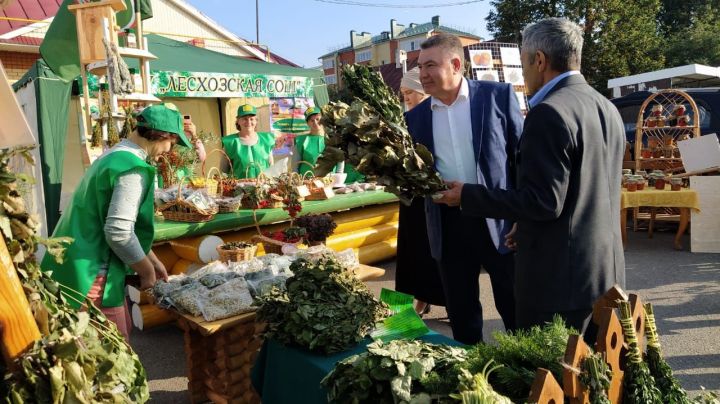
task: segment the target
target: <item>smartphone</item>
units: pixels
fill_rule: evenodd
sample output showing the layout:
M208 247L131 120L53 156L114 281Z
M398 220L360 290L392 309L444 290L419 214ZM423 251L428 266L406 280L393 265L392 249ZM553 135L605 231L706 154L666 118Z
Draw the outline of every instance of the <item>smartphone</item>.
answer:
M189 115L184 115L184 119L187 120L191 120L191 116Z

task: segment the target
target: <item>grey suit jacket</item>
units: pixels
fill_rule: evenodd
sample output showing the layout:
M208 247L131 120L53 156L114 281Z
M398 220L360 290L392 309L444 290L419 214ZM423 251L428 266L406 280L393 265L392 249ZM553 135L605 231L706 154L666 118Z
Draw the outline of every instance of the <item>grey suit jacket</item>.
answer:
M607 99L590 87L579 74L562 79L542 102L531 109L526 118L519 148L517 190L489 189L481 185L464 185L461 206L465 214L517 220L518 228L515 238L518 245L516 258L515 293L518 307L551 312L588 309L599 296L616 283L624 287L625 267L620 228L621 173L625 139L623 123L617 109Z

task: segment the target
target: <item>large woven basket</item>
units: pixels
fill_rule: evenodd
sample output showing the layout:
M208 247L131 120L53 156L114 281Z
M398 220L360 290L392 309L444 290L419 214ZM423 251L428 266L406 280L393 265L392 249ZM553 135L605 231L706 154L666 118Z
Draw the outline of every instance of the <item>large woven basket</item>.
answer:
M222 262L235 262L246 261L250 260L254 258L257 250L257 244L253 244L249 246L242 248L226 249L222 248L224 245L217 246L216 249Z
M218 203L218 213L232 213L238 211L242 205L242 198L233 198L233 202L223 201L223 199L232 199L230 198L216 198L216 202Z
M161 206L158 209L166 220L193 223L206 222L211 220L217 212L217 209L205 210L199 208L183 199L182 192L182 186L185 180L186 179L181 179L178 185L178 194L176 199Z

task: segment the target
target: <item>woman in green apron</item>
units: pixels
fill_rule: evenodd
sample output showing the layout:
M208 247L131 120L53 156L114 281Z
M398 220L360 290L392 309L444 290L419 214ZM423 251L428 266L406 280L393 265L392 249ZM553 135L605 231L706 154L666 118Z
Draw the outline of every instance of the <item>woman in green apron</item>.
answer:
M257 113L256 108L249 104L245 104L238 107L236 122L237 133L222 138L222 142L223 148L231 160L233 167L233 175L237 178L255 178L273 164L273 158L272 154L275 144L275 135L269 132L256 132L257 120Z
M161 153L166 152L177 142L186 147L192 147L183 130L193 131L190 125L185 129L179 112L163 104L146 107L137 117L137 127L128 137L107 151L91 165L73 194L70 205L64 210L52 237L71 237L75 241L67 248L63 263L58 263L47 253L41 264L43 270L52 272L52 277L59 282L70 304L76 308L83 306L86 298L92 301L111 321L115 322L120 332L128 339L131 323L125 299L125 276L136 273L140 277L142 289L153 287L157 279L167 279L167 270L151 250L154 234L154 187L155 169L147 161L157 161Z
M306 122L311 130L307 134L296 136L294 143L295 147L295 155L298 160L297 170L302 176L307 172L312 170L319 156L325 148L325 138L324 129L320 121L321 117L319 108L313 107L309 107L304 113Z
M308 134L304 135L300 135L295 138L295 154L298 164L298 171L302 176L307 172L312 170L318 158L325 148L325 137L324 128L321 122L321 110L316 107L309 107L305 112L305 118L310 130ZM361 182L364 181L364 177L349 164L341 163L336 168L336 172L347 172L345 183Z

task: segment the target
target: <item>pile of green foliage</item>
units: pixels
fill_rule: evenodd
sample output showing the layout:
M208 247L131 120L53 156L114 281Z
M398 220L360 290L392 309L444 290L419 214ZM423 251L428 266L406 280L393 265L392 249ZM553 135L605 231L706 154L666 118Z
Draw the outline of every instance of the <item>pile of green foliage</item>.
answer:
M258 299L254 304L259 306L257 313L258 320L267 323L266 336L288 345L294 345L328 354L350 349L365 338L377 322L381 321L387 314L387 305L376 300L365 284L356 278L333 257L326 256L313 263L304 259L298 259L291 264L290 269L295 275L287 279L285 291L275 289L268 294Z

